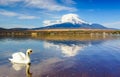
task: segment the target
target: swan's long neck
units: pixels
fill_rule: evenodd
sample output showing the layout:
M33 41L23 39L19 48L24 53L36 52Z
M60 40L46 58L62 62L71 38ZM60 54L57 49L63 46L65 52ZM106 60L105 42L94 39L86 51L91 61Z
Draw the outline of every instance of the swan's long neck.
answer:
M30 55L27 51L26 54L26 63L30 63Z

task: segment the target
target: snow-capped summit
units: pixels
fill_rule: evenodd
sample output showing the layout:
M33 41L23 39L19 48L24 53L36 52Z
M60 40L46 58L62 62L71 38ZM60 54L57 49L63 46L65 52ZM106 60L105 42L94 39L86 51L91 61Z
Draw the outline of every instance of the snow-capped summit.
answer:
M80 17L76 14L65 14L67 15L63 15L61 19L61 23L68 23L77 24L88 23L79 18Z
M82 18L81 20L77 14L73 14L69 13L71 14L66 14L62 16L60 20L56 20L54 23L54 21L50 21L48 20L43 23L48 25L45 26L47 27L35 28L38 29L77 29L75 28L79 29L77 28L81 29L79 28L84 29L106 29L108 28L103 26L103 25L92 23L91 24L85 21L82 20Z

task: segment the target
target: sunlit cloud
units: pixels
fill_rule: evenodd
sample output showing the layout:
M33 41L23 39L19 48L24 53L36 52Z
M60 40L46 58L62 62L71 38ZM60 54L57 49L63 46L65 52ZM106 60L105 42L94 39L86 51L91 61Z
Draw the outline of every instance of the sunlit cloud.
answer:
M61 21L59 20L52 21L50 20L44 20L43 23L44 26L52 25L61 23Z
M0 14L6 16L13 17L17 17L19 19L35 19L39 17L29 15L21 14L14 12L4 10L0 10Z
M57 17L61 19L57 20L47 20L43 21L43 25L47 26L56 24L67 23L69 22L74 24L75 23L85 23L89 24L89 23L79 18L80 17L76 14L71 13L67 14L66 14L60 17ZM74 17L76 21L73 20Z
M43 25L48 26L46 25L51 25L51 21L49 20L44 20L43 23Z

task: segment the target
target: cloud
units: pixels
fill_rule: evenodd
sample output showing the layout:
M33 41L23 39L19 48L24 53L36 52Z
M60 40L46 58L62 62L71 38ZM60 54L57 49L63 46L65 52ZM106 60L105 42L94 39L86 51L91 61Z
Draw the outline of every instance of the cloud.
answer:
M70 14L66 14L61 17L62 18L58 20L54 20L50 21L52 20L47 20L43 21L43 25L47 26L50 25L59 24L64 23L68 23L68 22L73 24L77 23L78 24L85 23L89 24L89 23L79 18L80 17L76 14L68 13ZM59 16L59 18L60 18L60 17Z
M106 25L120 25L120 21L116 21L116 22L104 23Z
M61 23L61 21L59 20L52 21L50 20L45 20L44 22L43 20L43 25L48 26L48 25L52 25Z
M35 28L37 26L33 25L21 24L13 24L7 25L9 24L2 24L4 25L0 25L1 26L4 28L8 29L11 28L29 28L27 27L31 28Z
M39 17L34 16L21 14L9 11L4 10L0 10L0 14L6 16L13 17L17 17L19 19L35 19Z
M22 1L23 0L0 0L0 5L7 5L11 4Z
M20 3L15 5L19 5L21 3L23 4L23 7L30 7L34 8L32 7L37 8L50 11L76 11L77 9L73 7L68 7L59 3L58 4L56 0L0 0L0 5L7 5L11 6L11 4L16 4L14 3L20 2ZM68 0L69 3L73 3L73 1L71 0L70 1Z
M51 24L51 21L50 20L46 20L42 22L44 23L43 24L46 26Z
M77 9L70 7L64 6L59 4L54 0L27 0L25 1L27 5L27 6L32 7L36 7L42 9L44 9L52 11L61 11L65 10L70 11L75 11Z
M11 17L16 16L19 14L13 12L2 10L0 12L1 15L8 16L13 16Z
M21 15L17 18L22 19L36 19L38 17L34 16L25 15Z
M116 28L120 28L120 21L118 21L114 22L104 23L102 24L108 27L112 27L111 28L113 27Z

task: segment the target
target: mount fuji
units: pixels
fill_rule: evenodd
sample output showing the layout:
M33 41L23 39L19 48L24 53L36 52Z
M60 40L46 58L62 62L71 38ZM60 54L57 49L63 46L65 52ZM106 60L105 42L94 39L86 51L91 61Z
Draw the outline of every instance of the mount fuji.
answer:
M79 16L75 14L67 14L65 15L64 15L60 18L62 19L56 22L52 23L49 22L49 24L47 23L46 22L47 26L46 27L36 28L33 29L107 29L109 28L105 27L102 25L94 23L91 24L79 18Z

